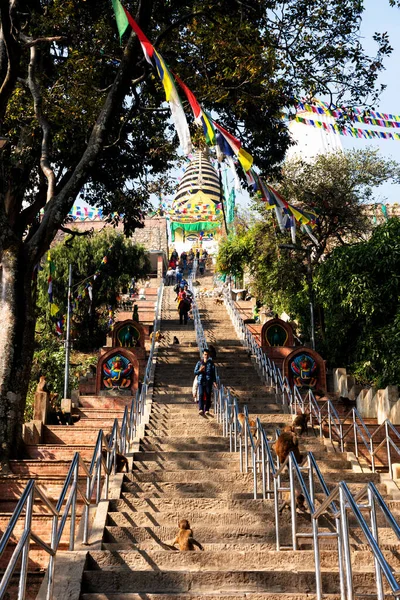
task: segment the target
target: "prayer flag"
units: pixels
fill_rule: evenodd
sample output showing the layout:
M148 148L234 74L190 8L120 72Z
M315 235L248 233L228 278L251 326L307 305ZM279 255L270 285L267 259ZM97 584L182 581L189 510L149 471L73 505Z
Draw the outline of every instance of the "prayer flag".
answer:
M120 42L129 24L127 16L124 9L121 4L119 0L112 0L112 3L116 19L118 29L120 38Z
M128 21L132 28L135 32L138 38L142 48L145 57L147 61L152 65L152 59L154 52L154 48L144 33L136 22L124 7L124 11Z
M50 314L52 317L56 315L58 313L59 309L59 307L53 303L52 303L50 307Z
M184 91L192 109L196 124L202 125L205 138L207 144L211 146L215 146L216 142L215 130L212 125L211 118L201 107L199 103L193 93L179 77L174 72L173 74L176 80L180 86Z
M212 121L215 128L217 128L231 148L242 166L245 173L252 167L253 161L253 157L245 150L241 146L240 140L236 138L226 130L214 121Z

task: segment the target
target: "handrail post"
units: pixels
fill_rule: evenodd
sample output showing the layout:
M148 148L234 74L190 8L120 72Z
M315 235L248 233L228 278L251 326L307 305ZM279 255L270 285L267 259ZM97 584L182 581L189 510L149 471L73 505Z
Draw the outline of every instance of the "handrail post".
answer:
M30 534L32 519L33 508L33 504L35 492L35 484L32 488L27 500L26 504L26 508L24 530L29 532L23 547L21 561L21 568L19 584L18 595L18 600L24 600L25 596L27 579L28 567L29 550L30 542Z
M297 537L297 522L296 501L296 497L294 477L293 468L293 459L292 452L289 456L289 460L288 467L289 471L290 493L291 510L292 532L292 545L294 551L298 550Z
M385 424L385 430L386 442L388 461L388 467L390 478L393 479L393 473L391 456L390 445L390 438L388 425L388 421L386 419Z
M244 438L244 443L245 463L245 473L248 473L248 443L247 432L246 423L243 428Z
M252 446L252 454L253 474L253 496L256 501L257 498L257 455L256 451Z
M46 594L46 600L52 600L53 595L54 583L55 555L50 555L48 570L48 580ZM55 554L57 547L57 542L58 520L58 515L53 515L52 522L51 543L51 547Z
M352 412L353 422L353 433L355 449L355 455L357 459L359 458L358 445L357 432L356 423L356 419L354 411Z
M279 485L277 477L274 477L274 510L275 518L276 540L276 550L280 552L280 540L279 519L279 498L278 485Z
M353 585L350 544L349 539L349 530L345 495L341 486L339 492L340 508L341 520L342 538L344 550L344 561L346 580L347 588L347 592L346 596L347 600L354 600Z
M372 534L378 545L379 542L378 531L375 504L374 496L370 487L368 487L368 499L370 507L370 514ZM377 594L378 600L384 600L384 594L382 576L382 572L378 561L375 555L374 558L374 562L376 578Z
M259 429L259 425L257 422L258 432L258 439L261 445L261 457L262 479L262 497L265 501L266 497L266 469L265 442L263 438L262 433Z
M79 460L76 460L74 470L74 474L72 486L73 486L73 496L71 506L70 531L69 550L72 551L74 550L75 536L76 514L76 510L77 492L78 486L79 464Z

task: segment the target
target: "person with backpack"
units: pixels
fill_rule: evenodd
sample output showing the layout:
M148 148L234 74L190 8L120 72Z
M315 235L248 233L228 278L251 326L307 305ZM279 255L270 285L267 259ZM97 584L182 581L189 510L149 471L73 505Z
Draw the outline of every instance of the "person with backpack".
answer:
M205 349L203 353L203 358L196 365L194 373L197 377L199 404L199 415L204 416L209 416L210 414L212 389L215 384L216 386L216 369L208 349Z

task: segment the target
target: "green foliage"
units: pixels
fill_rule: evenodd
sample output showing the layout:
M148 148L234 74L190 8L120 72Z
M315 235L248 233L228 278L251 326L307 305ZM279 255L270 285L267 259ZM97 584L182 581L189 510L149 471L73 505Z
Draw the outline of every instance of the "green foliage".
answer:
M313 161L307 162L297 159L285 162L280 183L280 191L289 202L310 208L318 214L318 223L313 232L319 243L319 247L313 249L313 263L318 262L323 255L337 245L359 240L370 234L372 226L364 207L364 203L372 203L374 199L374 192L379 185L388 181L398 182L400 175L399 165L393 160L380 156L378 150L366 149L357 151L341 152L317 156ZM309 243L308 235L303 235L303 243Z
M46 379L47 387L50 392L58 394L58 401L54 404L58 405L63 396L64 384L65 362L65 350L63 342L55 337L54 333L50 332L43 321L39 319L37 325L35 340L35 347L33 359L31 376L28 391L24 417L25 423L33 418L33 411L34 397L36 389L40 376L44 375ZM70 381L73 388L76 387L79 377L85 373L90 365L95 365L97 361L97 355L93 354L89 354L85 355L80 353L72 352L70 363Z
M318 156L310 164L297 159L284 164L279 185L280 191L288 201L294 204L311 208L318 214L319 222L313 232L320 245L315 247L308 236L298 231L298 249L282 248L289 243L288 233L282 234L277 227L273 211L267 210L264 204L257 202L258 218L249 218L247 226L243 224L220 246L217 267L224 274L241 274L246 266L251 276L253 293L276 313L286 312L299 323L300 330L306 338L310 333L310 317L307 255L310 254L311 268L316 269L323 258L330 265L329 254L336 246L344 246L345 253L349 242L367 239L372 230L372 224L364 206L367 201L371 202L376 188L381 183L388 180L397 180L399 176L398 163L382 158L374 149ZM315 316L317 327L317 348L336 365L341 366L340 358L343 348L335 342L335 347L341 348L336 355L330 343L341 336L337 329L331 338L325 338L324 323L328 309L321 301L322 292L315 299ZM345 333L348 325L348 315L343 311L337 318L343 320ZM368 353L374 349L370 343L365 360L369 360ZM331 278L336 284L336 272ZM357 302L351 293L351 302ZM368 280L368 272L364 278Z
M66 314L69 264L72 264L73 298L74 296L71 334L77 349L97 348L104 344L108 326L108 307L116 308L117 295L128 288L132 277L138 279L146 277L150 272L150 263L143 248L132 243L123 236L109 228L92 236L75 237L71 240L61 243L52 248L50 253L51 259L55 266L53 277L53 301L59 308L59 314ZM49 261L45 260L42 264L43 268L38 277L38 306L41 315L46 315L47 327L55 334L55 326L50 318L49 311L48 291ZM87 288L89 282L92 286L93 299L91 304ZM106 262L102 261L107 256Z
M326 328L325 354L332 364L339 366L346 365L364 382L374 383L380 386L400 384L400 219L392 218L387 223L376 228L368 241L336 249L328 259L319 266L315 277L317 297L324 309Z

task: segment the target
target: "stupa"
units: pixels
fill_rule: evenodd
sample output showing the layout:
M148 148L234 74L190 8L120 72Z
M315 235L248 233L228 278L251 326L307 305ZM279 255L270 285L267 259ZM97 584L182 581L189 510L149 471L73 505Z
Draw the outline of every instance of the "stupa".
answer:
M223 213L221 203L221 193L218 173L212 165L205 151L196 151L193 156L180 182L169 215L170 219L171 241L176 242L194 242L206 236L215 235L221 232L223 220Z

